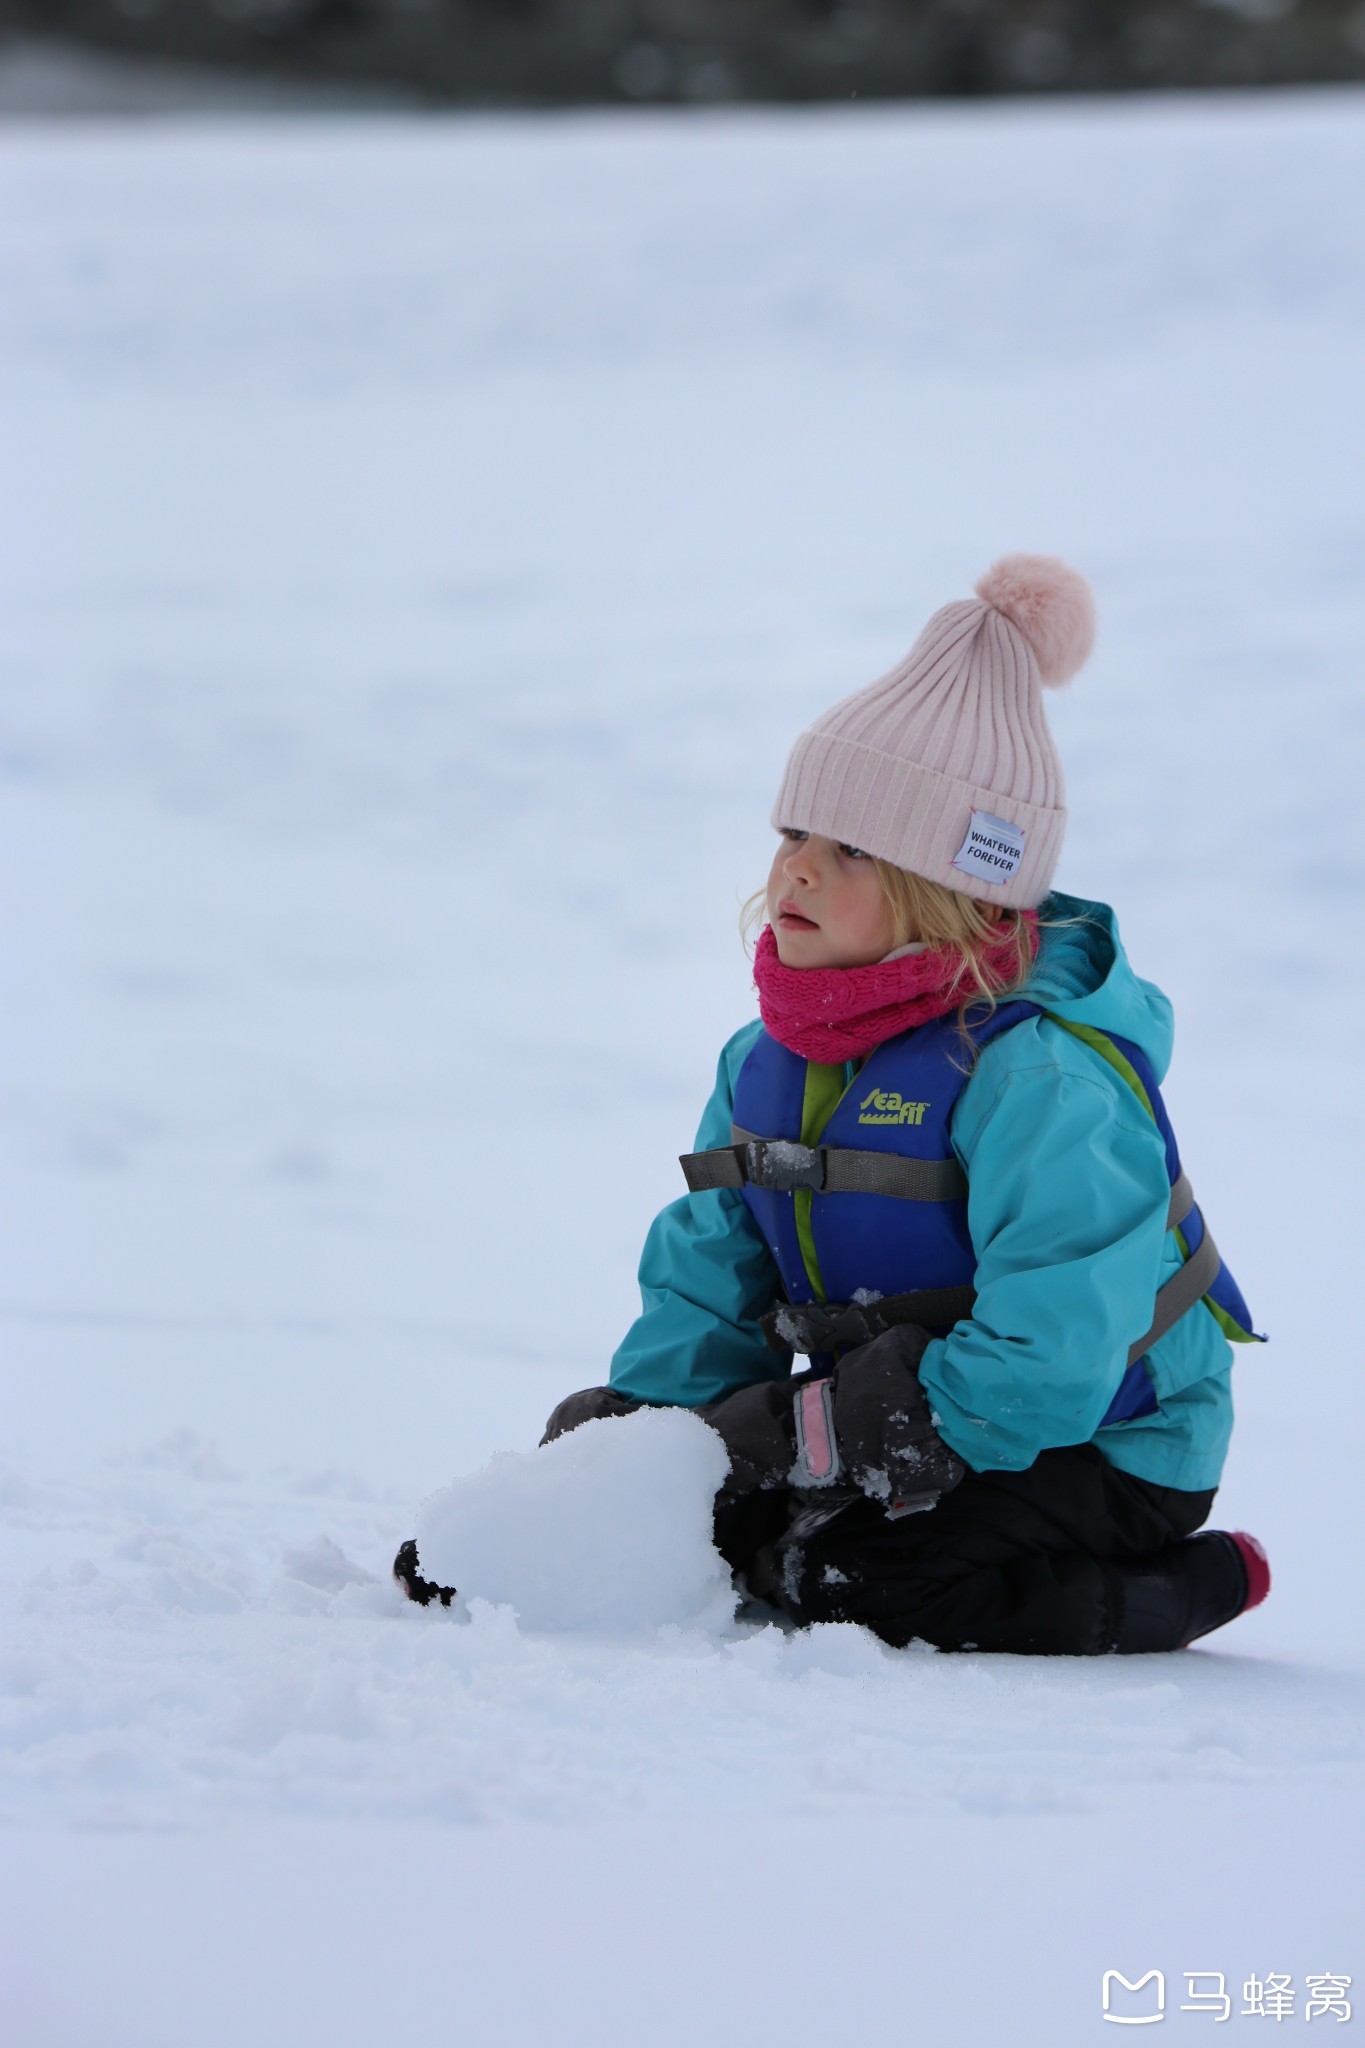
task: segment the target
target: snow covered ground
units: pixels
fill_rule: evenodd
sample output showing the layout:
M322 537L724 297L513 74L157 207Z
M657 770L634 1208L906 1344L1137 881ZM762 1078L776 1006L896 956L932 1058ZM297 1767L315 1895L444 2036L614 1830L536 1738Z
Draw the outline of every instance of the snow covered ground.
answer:
M6 1876L0 1942L14 2048L362 2048L447 2034L476 2044L928 2040L1032 2046L1102 2039L1101 1973L1166 1972L1168 2030L1202 2033L1182 1972L1224 1972L1237 2010L1251 1975L1337 1973L1362 1981L1362 1390L1353 1313L1365 1108L1356 1033L1365 623L1365 215L1365 95L774 114L26 125L0 141L0 681L4 889L0 1773ZM1277 1571L1269 1605L1189 1654L1100 1664L893 1653L851 1628L792 1635L717 1621L544 1631L485 1601L466 1619L404 1607L384 1576L423 1499L500 1450L527 1451L559 1395L597 1380L634 1307L633 1265L648 1216L673 1193L720 1042L753 1008L735 917L769 860L768 806L787 744L810 713L879 672L1000 551L1062 552L1092 576L1102 617L1095 663L1055 708L1074 810L1062 885L1114 900L1138 966L1172 992L1181 1029L1169 1095L1195 1186L1274 1346L1238 1359L1240 1426L1215 1520L1261 1534Z

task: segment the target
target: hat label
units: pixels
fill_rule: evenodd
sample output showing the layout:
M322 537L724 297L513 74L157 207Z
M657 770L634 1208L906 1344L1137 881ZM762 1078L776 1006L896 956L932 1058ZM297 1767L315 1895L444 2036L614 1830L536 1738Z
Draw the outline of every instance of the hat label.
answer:
M973 810L967 835L952 865L960 871L992 883L1004 884L1013 878L1023 858L1026 834L1023 828L987 813Z

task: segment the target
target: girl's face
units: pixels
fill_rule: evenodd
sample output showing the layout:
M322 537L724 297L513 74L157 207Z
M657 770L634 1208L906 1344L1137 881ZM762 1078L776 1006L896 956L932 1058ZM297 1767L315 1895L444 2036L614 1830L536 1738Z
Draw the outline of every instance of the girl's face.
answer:
M767 911L782 965L797 968L853 967L881 960L896 944L892 915L872 858L857 849L814 834L784 828L780 836L767 887Z

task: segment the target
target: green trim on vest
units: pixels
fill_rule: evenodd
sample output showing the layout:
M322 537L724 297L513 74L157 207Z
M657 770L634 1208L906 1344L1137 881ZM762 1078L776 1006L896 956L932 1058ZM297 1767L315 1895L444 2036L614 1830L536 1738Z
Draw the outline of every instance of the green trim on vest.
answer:
M811 1147L818 1145L826 1127L856 1075L852 1061L837 1065L807 1061L804 1085L800 1142ZM816 1300L822 1302L828 1299L811 1225L812 1189L796 1189L793 1194L794 1220L804 1266Z
M1102 1059L1116 1071L1138 1098L1155 1122L1155 1113L1149 1096L1138 1074L1126 1058L1106 1035L1092 1027L1069 1021L1051 1012L1045 1012L1051 1020L1092 1048Z

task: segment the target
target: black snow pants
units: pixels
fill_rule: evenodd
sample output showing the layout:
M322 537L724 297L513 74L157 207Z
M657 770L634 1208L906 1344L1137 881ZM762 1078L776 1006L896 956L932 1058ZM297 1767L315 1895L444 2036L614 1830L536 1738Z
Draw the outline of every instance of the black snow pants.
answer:
M1110 1648L1123 1602L1124 1568L1162 1552L1199 1528L1208 1517L1215 1490L1191 1492L1153 1484L1116 1469L1097 1448L1087 1445L1046 1451L1024 1472L970 1472L929 1511L889 1520L876 1501L859 1498L814 1532L787 1542L791 1496L758 1494L717 1513L717 1545L753 1591L802 1624L827 1621L859 1622L896 1647L918 1638L942 1648L1040 1654L1100 1654Z

